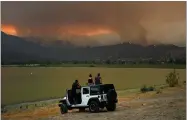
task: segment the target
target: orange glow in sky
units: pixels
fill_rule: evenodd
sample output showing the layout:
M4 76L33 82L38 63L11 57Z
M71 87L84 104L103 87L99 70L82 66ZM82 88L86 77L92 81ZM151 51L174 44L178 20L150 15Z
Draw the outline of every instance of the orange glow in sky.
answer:
M90 36L98 35L103 34L110 34L112 32L110 30L102 29L97 29L99 30L92 31L85 33L85 35Z
M85 36L89 36L89 37L105 34L110 34L115 32L105 27L97 26L91 26L77 25L73 25L71 26L67 26L60 29L60 33L58 34L66 33L62 35L66 35L64 36L68 35ZM18 36L18 31L17 31L18 29L13 25L2 24L1 28L1 32L2 31L6 33L11 35L15 35ZM37 29L33 29L29 30L29 34L31 32L33 32L33 35L39 35L39 36L43 35L47 36L46 35L54 34L55 33L51 32L51 29L49 28L35 28ZM24 35L26 35L25 33ZM45 30L42 30L43 29Z
M75 26L67 26L62 28L61 31L63 33L69 34L70 35L85 36L90 36L90 37L92 36L105 34L109 34L113 33L113 31L109 29L103 27L95 26L96 27L90 26L90 27L82 25L83 26L78 26L79 25Z
M84 29L86 30L82 30L78 29L80 30L74 29L70 29L69 31L68 29L68 34L75 35L91 36L105 34L109 34L113 32L111 31L106 29L102 29L88 30Z
M8 34L13 35L17 35L17 32L15 27L11 25L1 25L1 31L2 31Z

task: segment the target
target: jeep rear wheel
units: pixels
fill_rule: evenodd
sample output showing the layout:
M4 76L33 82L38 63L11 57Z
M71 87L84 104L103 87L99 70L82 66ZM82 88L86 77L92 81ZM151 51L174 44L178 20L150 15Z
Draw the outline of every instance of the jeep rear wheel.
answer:
M61 114L64 114L68 112L68 108L67 108L66 104L61 104L60 107Z
M91 112L95 112L93 113L99 112L99 106L98 102L94 101L91 101L89 105L89 111Z
M106 107L108 111L115 111L116 107L116 103L109 103Z

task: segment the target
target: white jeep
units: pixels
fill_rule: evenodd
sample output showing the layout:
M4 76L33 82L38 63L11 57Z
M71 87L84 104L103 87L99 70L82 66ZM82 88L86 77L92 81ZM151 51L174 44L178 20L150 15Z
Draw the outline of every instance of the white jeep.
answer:
M117 93L116 92L113 84L103 84L99 85L95 85L89 86L80 87L82 88L75 90L77 91L76 102L77 103L73 102L73 99L71 95L71 90L66 90L66 94L64 98L63 99L59 101L59 106L62 114L66 113L69 111L67 110L78 109L82 111L86 109L84 108L89 108L89 111L92 112L99 112L99 108L100 108L104 109L102 108L106 107L108 111L114 111L116 108L116 104L118 101L117 97Z

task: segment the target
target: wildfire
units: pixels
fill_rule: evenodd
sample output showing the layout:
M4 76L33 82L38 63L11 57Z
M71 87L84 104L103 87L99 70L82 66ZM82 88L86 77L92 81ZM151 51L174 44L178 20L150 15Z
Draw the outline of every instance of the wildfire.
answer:
M112 32L110 30L102 29L97 29L99 30L92 31L85 33L85 35L90 36L98 35L103 34L110 34Z
M87 27L83 26L67 26L69 27L64 27L61 29L61 33L62 32L66 33L70 35L86 36L92 36L104 34L109 34L114 32L106 28L97 27L93 27L91 26L90 28L86 26Z
M15 27L11 25L1 25L1 31L2 31L8 34L13 35L17 35L17 32Z

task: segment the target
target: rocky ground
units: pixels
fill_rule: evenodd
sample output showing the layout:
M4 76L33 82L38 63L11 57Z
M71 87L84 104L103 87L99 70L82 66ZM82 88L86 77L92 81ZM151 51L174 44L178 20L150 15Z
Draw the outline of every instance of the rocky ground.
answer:
M79 112L76 110L70 111L66 114L62 115L61 116L60 111L57 105L51 105L47 107L43 107L32 110L28 110L24 111L3 113L2 115L2 119L5 120L73 120L71 119L80 120L133 120L186 120L186 87L182 87L166 88L162 90L162 93L157 94L156 91L145 93L139 93L131 95L125 96L119 96L119 102L117 106L117 110L113 112L108 112L104 110L99 113L89 113L89 111L83 112Z

